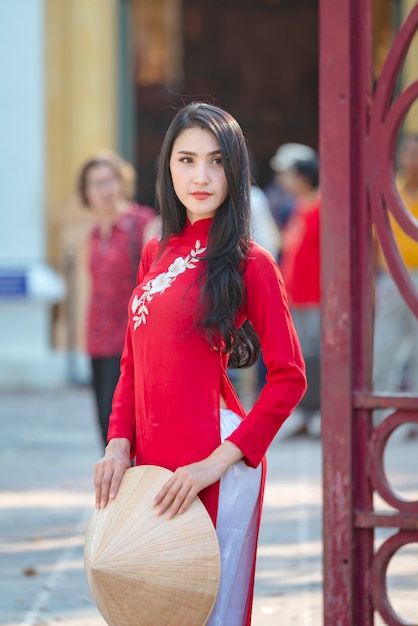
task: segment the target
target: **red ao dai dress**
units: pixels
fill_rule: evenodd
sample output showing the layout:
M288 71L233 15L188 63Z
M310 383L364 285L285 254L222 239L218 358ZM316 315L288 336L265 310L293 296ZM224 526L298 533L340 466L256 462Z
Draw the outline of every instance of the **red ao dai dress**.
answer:
M136 464L151 464L165 467L173 471L179 467L205 459L226 438L242 451L244 458L227 472L221 480L199 493L216 527L220 544L223 570L217 605L208 623L212 626L241 626L250 624L256 548L265 476L265 453L280 427L300 400L306 389L305 369L298 340L288 309L286 292L279 268L271 255L255 243L251 245L243 276L246 292L245 304L237 315L237 326L249 318L259 337L267 370L267 382L251 411L246 414L227 375L228 356L211 346L196 324L202 272L206 263L200 259L205 253L212 219L203 219L192 224L188 222L179 236L172 236L159 258L160 244L156 237L145 246L138 273L138 283L129 303L129 319L121 365L121 374L114 396L108 439L121 437L130 440ZM231 516L241 502L238 518L245 513L248 518L247 528L231 533ZM235 554L236 573L224 573ZM230 535L238 535L238 544L228 543ZM220 409L220 396L225 399L228 410ZM238 571L246 573L242 579L235 578ZM233 612L226 613L230 604ZM221 496L229 490L228 498Z

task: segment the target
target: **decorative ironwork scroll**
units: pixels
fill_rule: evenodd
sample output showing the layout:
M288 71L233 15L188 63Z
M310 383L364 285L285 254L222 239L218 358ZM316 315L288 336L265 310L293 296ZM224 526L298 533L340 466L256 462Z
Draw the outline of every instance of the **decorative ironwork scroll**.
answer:
M397 190L394 165L397 139L408 111L418 96L418 80L398 94L397 87L403 64L418 26L418 2L410 12L393 41L374 89L372 53L373 21L372 0L320 0L321 67L320 76L320 139L322 203L321 221L322 341L322 379L325 383L321 399L323 455L324 521L324 626L373 626L377 612L389 626L404 626L407 622L396 613L389 599L387 584L388 565L401 547L418 543L418 502L405 499L394 490L384 466L385 451L393 432L408 421L418 424L418 398L411 394L374 391L372 382L373 304L374 265L372 239L373 225L392 277L410 310L418 317L418 294L396 244L392 226L393 218L407 235L418 243L418 222L406 208ZM373 427L373 411L388 408L393 412L377 426ZM393 529L393 534L376 549L377 529ZM374 498L377 493L389 506L389 510L376 510Z
M397 34L382 69L370 111L368 135L366 141L365 174L373 220L381 247L391 274L408 306L418 318L418 294L396 244L389 216L390 213L406 234L418 243L418 222L409 212L400 197L396 187L394 161L397 137L409 109L418 96L418 80L398 95L394 95L404 61L414 35L418 28L418 4L410 13ZM369 442L369 452L367 472L373 490L396 511L392 513L375 513L357 516L358 527L391 527L400 529L383 542L376 554L372 556L370 583L371 596L374 607L389 626L399 626L407 624L394 610L388 598L387 585L387 569L390 561L399 549L408 544L418 542L418 501L409 501L402 498L393 490L386 475L383 461L386 447L391 435L398 427L407 422L418 422L418 415L410 412L417 409L416 399L410 398L405 408L410 410L397 410L383 421L374 431ZM395 398L391 406L398 406Z
M373 104L370 112L369 129L365 165L373 217L380 243L390 271L399 289L412 311L418 316L418 295L403 261L395 242L389 219L388 212L389 210L405 233L418 242L418 221L410 214L399 196L396 186L394 172L394 156L397 137L403 120L412 104L418 97L418 79L394 99L396 85L411 41L418 27L418 4L410 13L396 36L383 67L375 92Z

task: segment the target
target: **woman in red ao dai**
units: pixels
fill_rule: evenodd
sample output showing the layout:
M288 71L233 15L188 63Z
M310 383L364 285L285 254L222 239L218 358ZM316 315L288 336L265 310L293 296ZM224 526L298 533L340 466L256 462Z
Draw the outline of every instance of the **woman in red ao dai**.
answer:
M305 369L296 333L290 316L281 272L272 256L250 239L249 166L246 144L240 126L229 113L206 103L191 103L179 111L169 127L161 150L157 180L157 205L162 217L162 237L151 240L145 247L129 309L129 320L120 377L114 396L106 452L95 468L96 504L101 509L116 495L123 473L132 463L162 465L175 473L155 497L156 514L172 517L184 513L198 494L215 524L221 552L222 575L218 598L208 624L212 626L239 626L250 625L257 541L265 475L265 451L306 390ZM267 382L252 409L246 414L228 377L227 368L253 364L259 355L260 343L268 373Z

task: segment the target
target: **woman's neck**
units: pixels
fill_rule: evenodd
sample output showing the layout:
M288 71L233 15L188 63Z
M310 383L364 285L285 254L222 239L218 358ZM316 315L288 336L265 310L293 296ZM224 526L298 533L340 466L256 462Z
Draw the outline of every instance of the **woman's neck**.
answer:
M299 200L304 204L314 204L318 199L320 194L319 189L315 189L307 191L305 193L300 195Z
M124 201L120 201L110 210L103 212L97 214L97 223L101 236L105 238L110 236L111 231L114 224L122 213L126 210L128 204Z

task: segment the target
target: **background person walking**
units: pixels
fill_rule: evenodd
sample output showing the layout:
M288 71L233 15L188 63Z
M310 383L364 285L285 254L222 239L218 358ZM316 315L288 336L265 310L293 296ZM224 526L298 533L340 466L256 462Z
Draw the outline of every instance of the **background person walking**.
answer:
M404 300L388 270L382 251L379 246L377 257L377 268L375 304L374 355L374 388L381 391L396 391L402 387L418 393L418 321ZM397 189L403 202L414 218L418 220L418 134L405 134L400 141L397 157L398 167L396 178ZM390 221L395 241L413 282L418 290L418 243L408 236L392 216ZM381 411L375 411L375 423L380 422L385 412ZM411 426L409 435L418 435L416 428Z
M109 418L114 390L119 377L120 363L127 321L127 304L135 282L137 269L144 243L144 229L156 215L151 207L139 205L131 200L135 191L135 172L132 166L126 163L117 155L110 152L104 152L92 157L81 168L78 178L78 190L84 206L93 212L96 222L90 234L88 244L88 267L90 279L90 292L86 325L86 349L91 361L93 388L102 442L106 445Z

